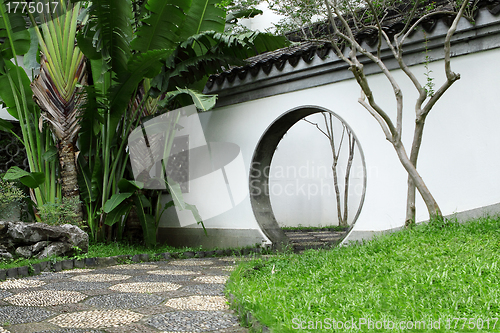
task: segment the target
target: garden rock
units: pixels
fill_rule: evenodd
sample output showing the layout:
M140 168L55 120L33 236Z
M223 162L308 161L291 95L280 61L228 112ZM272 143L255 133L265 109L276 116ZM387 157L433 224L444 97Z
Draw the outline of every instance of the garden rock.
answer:
M10 222L4 221L0 221L0 259L10 259L14 256L19 256L27 258L34 257L42 259L53 255L62 256L69 256L74 255L77 247L83 252L87 252L89 239L86 233L76 226L67 224L60 226L54 226L41 223Z

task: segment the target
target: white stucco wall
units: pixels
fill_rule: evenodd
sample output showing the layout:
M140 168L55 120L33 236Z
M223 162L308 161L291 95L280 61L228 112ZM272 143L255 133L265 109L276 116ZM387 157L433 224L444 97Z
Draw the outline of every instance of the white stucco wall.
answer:
M434 108L428 117L418 164L418 169L441 207L444 214L450 214L500 202L500 154L496 153L500 145L500 107L497 101L497 96L500 85L500 48L454 58L452 62L452 69L461 74L462 79L455 83ZM247 171L249 171L251 159L258 141L268 126L285 112L301 106L312 105L326 108L340 115L351 127L357 136L365 156L367 171L367 184L365 201L354 230L385 230L403 225L405 216L407 177L391 145L385 138L377 122L357 102L361 91L352 79L337 83L256 100L220 108L215 111L201 115L207 141L233 142L240 146ZM248 198L230 211L205 221L208 228L259 229ZM409 151L413 132L415 90L408 79L399 71L393 71L404 92L405 108L403 139ZM369 76L370 83L378 102L390 115L395 116L393 94L387 94L390 85L382 74ZM429 64L437 86L444 81L442 61ZM421 199L417 204L417 220L424 220L429 217ZM424 69L421 65L413 68L422 78ZM303 203L298 201L294 203L287 198L290 209ZM315 209L321 212L328 211L328 207L316 205ZM304 145L305 137L297 137L297 145ZM297 166L302 162L302 154L296 154Z

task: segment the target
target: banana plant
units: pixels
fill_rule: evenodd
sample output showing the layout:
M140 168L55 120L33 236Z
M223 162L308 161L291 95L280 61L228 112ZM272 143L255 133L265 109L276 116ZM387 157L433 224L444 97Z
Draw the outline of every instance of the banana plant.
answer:
M18 57L29 54L36 55L38 48L38 42L35 34L27 28L25 19L20 12L7 13L6 6L8 0L0 0L0 35L4 38L0 45L0 98L10 114L19 121L22 135L18 137L12 130L12 125L4 121L0 121L0 130L4 130L9 132L24 144L31 173L15 168L9 170L5 179L19 179L31 188L31 198L38 206L50 202L55 202L55 198L61 195L61 188L57 181L58 175L58 166L55 158L57 151L49 129L38 122L41 115L40 109L33 101L29 78L25 71L18 62Z
M119 185L121 179L131 177L127 147L127 136L148 117L171 110L185 103L185 96L196 96L195 90L202 89L209 75L226 68L229 64L241 63L242 59L263 50L263 45L271 49L283 46L285 42L284 38L263 34L240 36L224 36L225 11L217 5L218 0L152 0L144 1L118 0L100 0L89 7L89 21L77 37L79 47L89 60L90 68L88 92L82 110L81 130L79 136L80 155L78 159L82 171L79 181L90 227L95 237L104 237L104 230L119 221L127 214L126 207L120 205L133 196L126 197ZM146 207L140 205L138 200L134 206L140 217ZM151 237L147 225L143 224L145 238ZM140 6L141 12L133 16L132 9ZM176 93L189 88L192 94ZM204 98L194 98L199 102Z

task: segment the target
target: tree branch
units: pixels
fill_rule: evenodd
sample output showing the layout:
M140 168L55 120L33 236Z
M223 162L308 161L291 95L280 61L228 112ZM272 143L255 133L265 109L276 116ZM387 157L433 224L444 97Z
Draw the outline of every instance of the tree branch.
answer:
M368 111L379 123L385 135L387 140L392 143L393 142L393 138L390 130L387 125L385 121L380 115L378 112L373 109L371 105L366 102L363 98L359 98L358 101L363 107L368 110Z
M444 44L445 62L445 72L447 80L436 92L430 99L421 111L422 112L416 116L419 117L426 116L430 111L437 101L447 90L454 82L460 79L460 74L454 73L451 69L451 38L456 31L459 22L462 17L465 10L469 2L465 0L460 9L447 33Z

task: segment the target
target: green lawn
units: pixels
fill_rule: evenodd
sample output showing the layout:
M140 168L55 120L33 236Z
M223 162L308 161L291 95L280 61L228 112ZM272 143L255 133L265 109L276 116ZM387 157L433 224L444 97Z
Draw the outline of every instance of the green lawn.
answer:
M423 332L478 331L489 332L500 331L500 307L499 302L500 280L500 218L484 218L463 224L453 223L447 224L419 225L413 229L382 236L365 244L332 249L327 251L308 251L301 255L285 254L243 263L234 271L228 284L228 292L234 295L240 307L250 312L263 324L268 326L274 332L349 332L360 331ZM345 324L350 327L354 324L357 329L345 331ZM342 325L344 329L332 329Z

